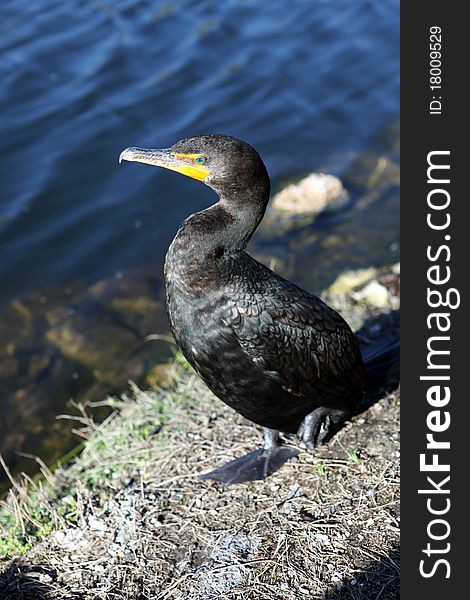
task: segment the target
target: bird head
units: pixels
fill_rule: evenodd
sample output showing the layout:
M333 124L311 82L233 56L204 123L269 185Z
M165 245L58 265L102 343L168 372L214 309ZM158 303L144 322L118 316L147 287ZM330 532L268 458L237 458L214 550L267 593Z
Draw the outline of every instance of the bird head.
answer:
M269 178L264 164L257 151L248 144L237 138L230 136L218 134L209 134L190 137L181 140L168 149L148 149L132 147L125 149L119 157L119 163L123 160L144 163L169 169L205 183L223 197L258 186L262 182L269 192Z

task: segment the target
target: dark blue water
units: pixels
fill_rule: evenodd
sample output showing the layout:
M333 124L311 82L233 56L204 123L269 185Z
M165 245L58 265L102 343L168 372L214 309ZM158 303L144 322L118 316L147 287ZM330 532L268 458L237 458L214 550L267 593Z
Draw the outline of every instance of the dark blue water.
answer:
M310 291L319 292L344 268L389 264L398 260L398 190L399 0L292 0L212 0L2 0L0 14L0 410L0 451L14 472L35 470L36 464L20 457L18 450L38 454L49 463L76 444L67 421L56 421L56 414L73 412L69 398L83 402L125 389L129 377L143 385L152 385L146 374L170 351L144 341L148 333L166 333L168 326L161 302L163 256L179 224L187 215L215 201L207 187L177 174L138 164L117 164L120 151L127 146L168 147L184 136L216 131L241 137L256 147L267 163L276 190L286 181L319 169L338 173L351 193L352 200L341 212L293 232L258 233L251 249L257 256Z
M190 133L221 132L242 137L257 147L267 163L275 184L284 177L321 167L331 154L367 149L386 125L398 119L398 1L244 1L139 1L43 0L37 1L3 0L0 21L0 276L2 300L80 278L92 281L131 266L160 262L178 223L189 213L213 200L207 189L181 177L154 169L118 164L119 151L130 145L166 147Z

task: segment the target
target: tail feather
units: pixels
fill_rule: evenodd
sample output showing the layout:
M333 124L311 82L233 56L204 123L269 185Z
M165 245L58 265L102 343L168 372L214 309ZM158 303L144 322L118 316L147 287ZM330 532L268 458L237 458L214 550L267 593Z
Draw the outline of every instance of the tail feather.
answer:
M383 339L369 346L361 348L362 357L363 359L368 386L370 388L388 387L398 383L400 370L400 336L395 336L392 338Z

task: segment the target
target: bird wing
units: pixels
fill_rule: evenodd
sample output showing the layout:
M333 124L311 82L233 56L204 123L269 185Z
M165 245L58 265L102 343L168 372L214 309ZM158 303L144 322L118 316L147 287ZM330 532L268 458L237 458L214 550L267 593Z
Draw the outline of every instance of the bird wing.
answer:
M261 369L264 375L276 381L287 391L295 396L308 397L320 395L344 400L364 390L364 379L362 361L356 338L342 317L319 299L280 277L263 265L255 263L264 270L256 277L244 278L244 284L240 286L240 280L234 287L230 302L231 328L246 356Z

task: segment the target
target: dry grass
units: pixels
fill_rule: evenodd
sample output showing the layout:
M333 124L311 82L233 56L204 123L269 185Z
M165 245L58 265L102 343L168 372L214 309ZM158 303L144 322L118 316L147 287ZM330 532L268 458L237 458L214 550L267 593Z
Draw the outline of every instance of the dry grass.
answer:
M197 475L255 448L262 440L261 433L214 398L197 378L186 373L173 391L142 392L136 389L132 398L112 402L116 410L101 427L88 422L84 432L91 437L78 461L69 468L56 474L38 500L50 507L53 518L50 534L23 557L6 563L0 581L1 598L108 599L180 599L197 600L217 598L250 599L342 598L361 599L398 597L398 394L388 395L350 423L313 457L305 451L266 481L224 488L215 482L199 481ZM31 513L21 490L15 488L6 504L16 520L23 523Z

